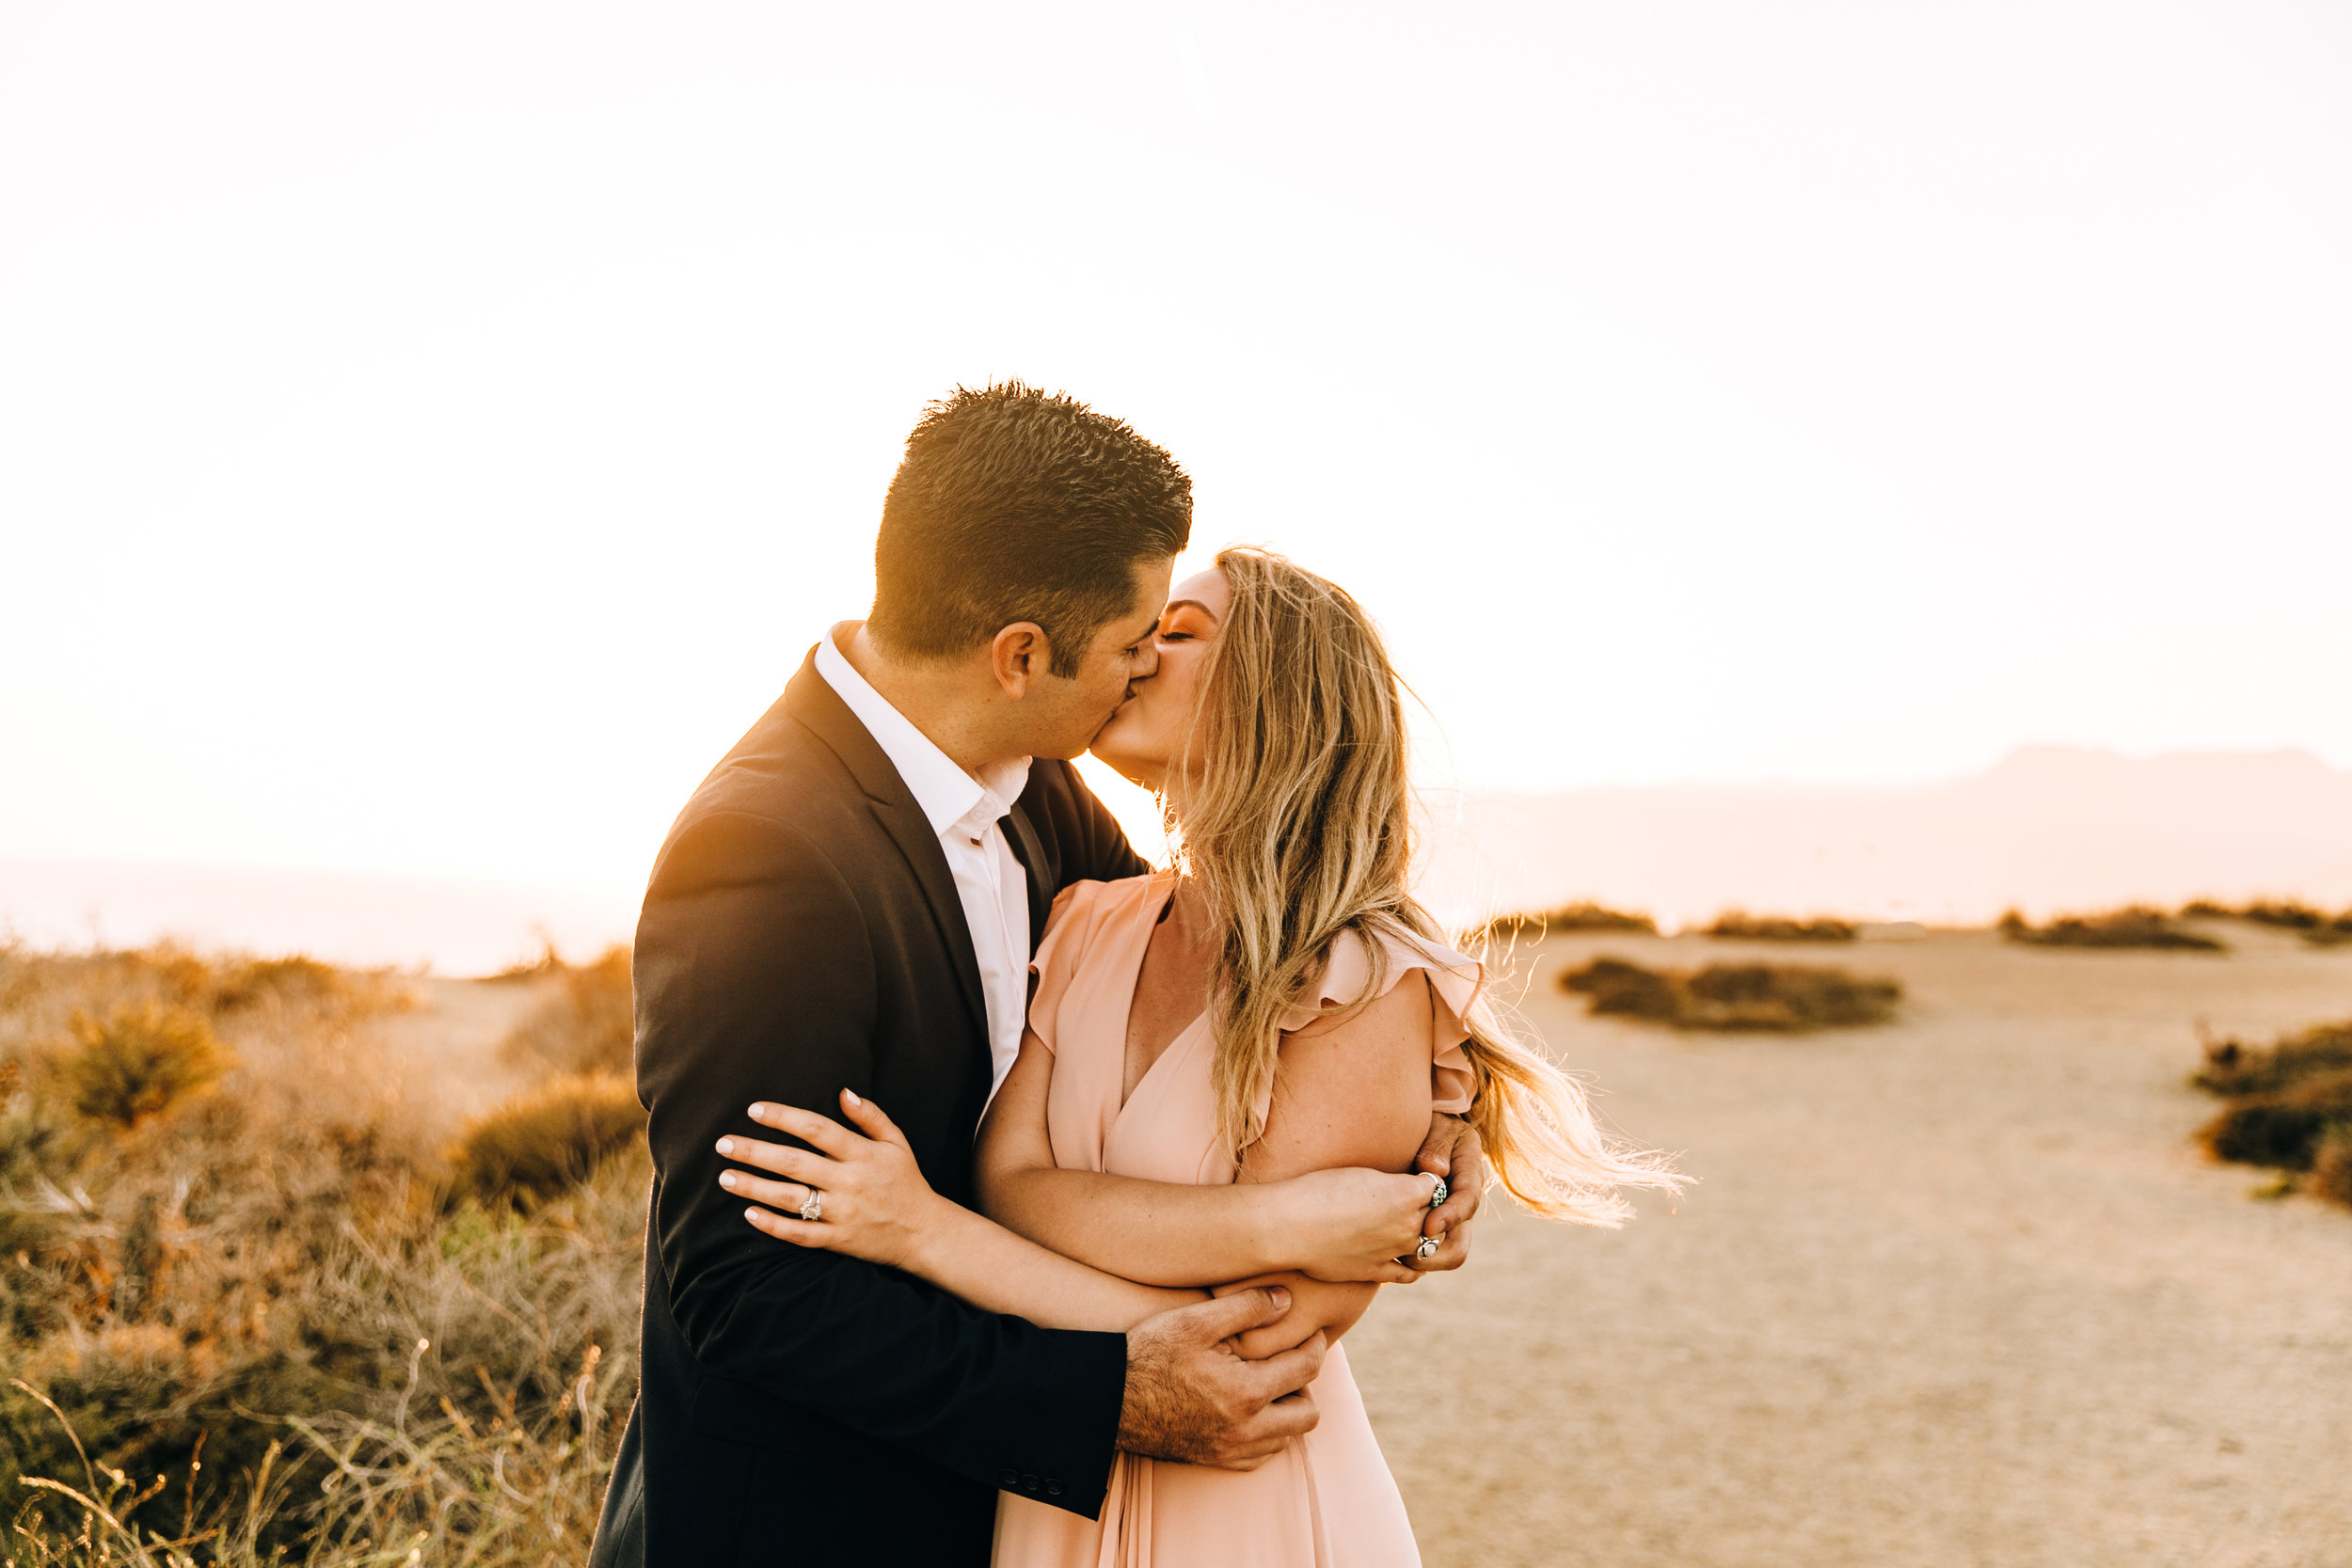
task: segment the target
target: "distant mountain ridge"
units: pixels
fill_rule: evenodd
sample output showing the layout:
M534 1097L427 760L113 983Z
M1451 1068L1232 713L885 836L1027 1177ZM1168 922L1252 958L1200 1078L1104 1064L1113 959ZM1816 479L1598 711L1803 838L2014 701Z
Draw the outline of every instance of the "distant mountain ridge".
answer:
M1976 925L2015 906L2033 915L2140 900L2174 905L2196 897L2296 896L2335 911L2352 906L2352 777L2302 752L2170 755L2137 761L2101 752L2033 747L1979 775L1950 783L1899 787L1773 785L1594 789L1545 796L1478 793L1430 800L1433 835L1422 896L1449 925L1587 897L1654 913L1670 927L1704 921L1724 909ZM576 958L630 935L642 888L479 883L368 873L87 859L0 859L0 929L42 946L144 943L168 933L202 945L309 953L350 963L431 964L444 974L480 974L531 955L542 930Z
M1438 810L1426 899L1451 920L1494 910L1540 908L1584 896L1649 911L1671 925L1701 921L1725 908L1980 925L2013 906L2034 915L2137 900L2173 905L2195 898L2298 897L2334 909L2352 905L2352 776L2302 751L2166 755L2141 760L2096 751L2038 746L2019 751L1980 775L1940 784L1878 787L1777 785L1594 789L1547 796L1466 794L1454 811Z
M0 858L0 937L14 935L40 947L135 946L173 936L200 947L275 953L299 952L353 965L429 966L446 974L483 974L532 957L548 939L568 958L583 958L631 935L642 889L559 887L345 871L120 860Z

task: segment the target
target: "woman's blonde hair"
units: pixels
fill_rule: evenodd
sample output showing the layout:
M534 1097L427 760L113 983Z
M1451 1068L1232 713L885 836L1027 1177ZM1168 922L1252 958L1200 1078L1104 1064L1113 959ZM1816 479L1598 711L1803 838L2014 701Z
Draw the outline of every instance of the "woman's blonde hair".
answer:
M1219 940L1211 1015L1216 1040L1215 1082L1221 1135L1238 1156L1264 1132L1255 1110L1270 1094L1284 1019L1323 972L1336 939L1354 929L1374 958L1367 992L1325 1013L1359 1007L1386 989L1383 936L1441 945L1439 929L1408 893L1412 845L1406 733L1401 686L1372 621L1343 590L1268 551L1230 547L1216 558L1233 595L1205 671L1199 704L1170 772L1168 806L1179 864L1204 896ZM1630 1214L1619 1188L1681 1188L1661 1154L1625 1146L1597 1128L1581 1086L1536 1047L1513 1037L1482 998L1464 1020L1475 1100L1469 1115L1498 1179L1526 1207L1551 1218L1614 1227Z

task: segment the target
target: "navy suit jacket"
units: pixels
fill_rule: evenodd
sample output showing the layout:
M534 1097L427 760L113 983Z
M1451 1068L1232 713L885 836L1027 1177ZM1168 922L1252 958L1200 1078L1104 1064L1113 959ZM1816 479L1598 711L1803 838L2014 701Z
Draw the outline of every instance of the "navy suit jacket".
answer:
M982 991L962 907L934 832L881 748L817 672L812 656L771 708L705 781L674 826L654 867L635 942L636 1070L656 1167L645 1253L641 1393L623 1440L591 1559L592 1568L683 1568L812 1563L986 1565L997 1489L1008 1488L1093 1517L1106 1491L1125 1375L1124 1336L1043 1329L1018 1318L988 1314L898 1271L764 1237L720 1185L715 1140L731 1132L773 1138L747 1118L751 1102L770 1099L833 1115L844 1085L877 1101L905 1132L932 1188L960 1202L973 1202L973 1144L993 1075ZM1040 759L1006 826L1027 876L1033 946L1056 893L1079 879L1113 879L1149 869L1068 763Z

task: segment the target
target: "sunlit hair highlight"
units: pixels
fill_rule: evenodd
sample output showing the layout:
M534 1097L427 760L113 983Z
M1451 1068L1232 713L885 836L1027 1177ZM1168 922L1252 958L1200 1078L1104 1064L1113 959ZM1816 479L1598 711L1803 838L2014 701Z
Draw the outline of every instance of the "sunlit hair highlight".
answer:
M1216 1042L1215 1084L1221 1137L1242 1158L1265 1131L1254 1107L1268 1101L1285 1018L1324 971L1336 939L1356 930L1374 960L1366 993L1322 1012L1353 1011L1387 989L1384 936L1417 946L1444 945L1438 927L1408 894L1413 849L1403 690L1373 622L1344 590L1269 551L1232 547L1216 558L1233 593L1204 673L1199 704L1170 768L1168 804L1178 864L1203 895L1219 940L1211 1015ZM1631 1213L1620 1188L1681 1189L1663 1154L1622 1145L1597 1126L1582 1086L1533 1044L1514 1037L1482 997L1464 1022L1476 1097L1470 1116L1499 1181L1527 1207L1550 1218L1614 1227Z

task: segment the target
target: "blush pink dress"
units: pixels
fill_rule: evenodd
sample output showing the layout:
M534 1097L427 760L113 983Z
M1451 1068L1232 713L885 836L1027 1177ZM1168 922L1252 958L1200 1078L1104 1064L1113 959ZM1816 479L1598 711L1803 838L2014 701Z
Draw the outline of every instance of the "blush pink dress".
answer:
M1257 1471L1234 1472L1119 1454L1099 1523L1010 1494L1000 1494L993 1559L996 1568L1418 1568L1419 1556L1399 1492L1380 1452L1342 1347L1333 1346L1311 1389L1321 1415L1317 1428ZM1167 1047L1121 1105L1127 1017L1145 952L1173 882L1164 874L1107 883L1079 882L1063 893L1032 967L1038 977L1029 1023L1055 1057L1048 1091L1048 1129L1056 1165L1168 1182L1231 1183L1237 1165L1217 1136L1211 1072L1213 1043L1205 1013ZM1471 1084L1460 1019L1481 984L1479 965L1456 952L1393 942L1388 953L1387 986L1415 968L1427 973L1433 998L1431 1095L1434 1109L1467 1110ZM1318 990L1324 1001L1353 1001L1370 975L1370 952L1353 934L1338 943ZM1304 1028L1316 1021L1302 1009L1285 1027Z

